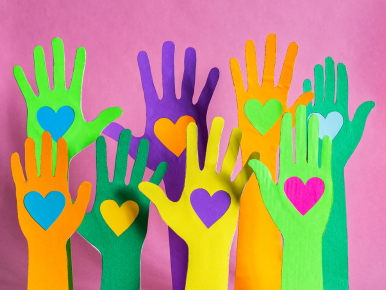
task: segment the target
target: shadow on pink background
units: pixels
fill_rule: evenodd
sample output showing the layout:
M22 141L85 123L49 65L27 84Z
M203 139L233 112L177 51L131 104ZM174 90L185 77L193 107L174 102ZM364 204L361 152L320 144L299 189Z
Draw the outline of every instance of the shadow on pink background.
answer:
M212 66L220 68L220 79L209 109L208 123L216 116L225 117L225 123L220 158L224 155L231 129L237 125L236 100L229 65L230 58L235 57L239 60L245 77L244 45L249 38L255 41L259 68L263 68L265 41L268 34L274 32L278 39L276 79L277 83L287 47L293 41L298 43L299 50L289 97L289 105L302 93L302 81L307 78L313 79L313 67L329 56L347 66L349 81L349 107L351 119L359 104L372 99L376 104L368 119L362 140L345 168L349 243L349 268L351 289L385 289L386 241L385 221L386 201L384 173L386 169L383 150L386 146L384 133L386 104L385 97L386 65L385 49L386 1L312 1L290 1L218 1L173 1L113 1L73 1L72 5L64 1L4 1L0 2L0 112L3 134L1 155L0 196L0 289L26 289L27 275L27 243L19 228L17 217L15 191L10 168L10 155L17 150L24 157L24 141L26 137L26 104L12 74L13 65L21 65L36 92L34 81L33 48L41 44L45 51L48 71L52 81L52 60L51 39L61 37L65 45L67 86L70 82L76 48L80 46L85 47L87 54L83 91L83 110L86 121L94 119L105 107L121 106L124 112L117 122L132 130L134 135L142 135L145 125L145 106L136 57L139 51L144 50L149 54L156 89L161 93L161 49L164 41L171 40L176 43L176 92L179 93L183 70L184 50L192 45L197 51L196 101ZM170 267L166 226L152 204L150 214L149 229L142 255L142 289L171 289ZM73 250L74 289L100 289L101 259L99 253L76 233L72 238ZM95 146L91 145L73 159L70 169L70 191L75 195L80 182L87 180L93 183L95 193ZM110 173L114 164L116 142L109 139L107 143ZM236 239L231 252L229 289L233 289Z

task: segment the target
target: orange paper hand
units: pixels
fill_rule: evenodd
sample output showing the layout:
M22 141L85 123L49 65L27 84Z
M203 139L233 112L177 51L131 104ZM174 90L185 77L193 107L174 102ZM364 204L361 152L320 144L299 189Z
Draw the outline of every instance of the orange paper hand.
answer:
M35 152L35 144L33 138L28 138L25 143L25 165L27 180L25 178L18 153L13 154L11 160L12 173L16 188L18 215L20 227L28 242L29 261L28 276L28 290L37 289L41 290L50 289L68 289L68 278L66 247L66 242L82 222L91 195L91 185L88 181L82 183L78 191L78 197L73 204L68 188L67 176L68 170L68 158L66 141L62 138L58 139L57 161L55 176L52 176L52 141L49 132L44 132L42 136L41 165L41 175L38 176Z
M242 128L243 136L241 143L243 166L252 152L259 152L261 161L269 168L274 181L276 177L276 159L280 138L280 131L282 116L287 112L291 112L294 117L297 106L302 104L307 105L314 97L313 93L306 93L300 96L291 108L287 108L287 99L298 48L297 43L291 43L288 48L278 86L274 86L274 75L276 55L276 37L273 33L267 36L264 70L261 86L259 83L254 42L250 39L246 44L246 57L248 90L245 89L239 64L235 58L231 59L230 65L237 98L239 128ZM280 233L271 218L263 203L256 178L252 176L244 190L241 201L239 224L235 289L260 289L279 290L281 286L281 271L282 249Z

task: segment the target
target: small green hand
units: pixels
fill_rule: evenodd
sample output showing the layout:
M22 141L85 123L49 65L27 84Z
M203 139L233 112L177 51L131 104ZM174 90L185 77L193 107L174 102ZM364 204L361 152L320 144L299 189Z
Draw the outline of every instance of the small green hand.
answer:
M375 103L371 101L367 101L359 106L352 121L349 120L348 109L348 81L346 68L344 64L339 63L337 67L337 88L335 88L335 66L332 57L327 57L325 61L325 74L322 65L316 65L314 70L315 76L315 104L310 103L307 107L307 118L314 113L320 113L325 119L331 112L337 112L342 116L343 122L342 126L332 142L333 146L332 157L332 171L334 191L334 200L330 217L323 240L323 267L324 289L333 290L349 290L348 267L347 215L346 210L345 188L344 173L344 167L357 146L362 136L367 118ZM304 81L303 88L304 92L311 91L311 81L308 79ZM335 126L338 124L330 123L326 125ZM335 128L325 128L328 132ZM319 151L319 160L321 154Z
M117 150L113 182L109 181L106 156L106 145L105 138L101 136L97 139L96 146L97 178L97 184L95 200L92 211L86 214L78 232L102 254L102 277L101 290L112 289L116 290L125 289L140 289L140 269L141 253L147 230L150 200L139 191L138 186L143 179L148 156L149 143L146 138L140 141L135 163L133 167L129 185L125 183L129 147L132 135L130 130L123 130L120 136ZM128 215L134 216L134 221L125 229L117 234L113 224L107 224L107 213L102 208L106 201L116 203L121 209L116 208L113 213L128 211L126 215L117 215L115 221ZM159 185L167 169L167 164L163 162L158 165L149 182ZM129 201L139 206L135 208L125 208L121 205Z
M264 164L256 160L252 160L248 162L254 171L258 180L264 204L276 225L282 233L283 241L282 289L289 290L323 289L322 260L322 239L330 213L333 199L333 189L331 171L331 139L327 136L323 139L321 168L318 164L318 118L314 116L310 118L308 125L308 140L306 140L306 107L302 105L297 108L296 115L296 130L295 143L296 160L294 164L292 133L292 117L290 113L286 113L283 117L281 130L279 180L278 184L274 184L269 170ZM308 202L311 192L309 184L310 179L324 184L324 190L320 187L322 194L319 200L312 195L314 202ZM300 190L286 187L286 182L298 177L310 191L303 197ZM302 213L300 205L309 205L307 211ZM291 197L290 190L294 191Z
M48 107L57 112L60 107L70 107L74 112L75 117L73 122L63 136L68 145L68 149L69 161L75 155L89 145L94 142L104 128L122 114L122 110L117 107L107 109L101 112L97 118L91 122L86 122L83 117L81 106L81 93L84 69L85 67L85 49L82 47L78 48L76 54L72 79L69 89L66 88L65 75L64 49L62 40L56 37L52 41L52 45L54 61L53 72L53 81L54 87L51 91L47 71L43 49L40 45L34 48L35 73L36 81L39 92L37 97L28 82L21 67L16 65L14 68L14 76L26 101L28 114L27 121L27 136L33 138L36 144L36 150L37 156L40 156L41 140L41 136L44 131L37 119L37 112L44 107ZM56 156L56 143L53 139L53 156ZM40 168L40 158L37 158L38 168ZM54 160L54 167L57 160Z

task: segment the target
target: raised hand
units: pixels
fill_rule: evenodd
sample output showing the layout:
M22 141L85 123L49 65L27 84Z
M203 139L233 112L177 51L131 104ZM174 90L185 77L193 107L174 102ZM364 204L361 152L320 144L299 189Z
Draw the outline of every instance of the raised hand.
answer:
M339 63L337 67L337 88L335 88L335 66L332 58L327 57L325 61L325 74L321 65L315 65L315 101L314 106L311 102L307 107L307 117L315 114L318 116L320 124L319 137L326 135L331 137L333 146L332 157L332 172L334 188L334 200L330 217L323 240L323 274L325 289L349 290L348 269L348 256L347 223L345 191L344 170L345 165L357 146L362 136L367 118L375 104L371 101L364 102L357 110L352 121L350 121L348 113L348 81L346 68L344 64ZM311 91L311 80L305 80L303 86L304 92Z
M28 289L45 290L60 289L69 290L66 248L66 242L82 222L91 195L91 183L83 182L79 188L77 198L73 204L68 188L67 176L68 170L67 142L62 138L58 139L57 162L54 176L52 172L53 163L51 134L44 132L42 137L40 177L38 173L37 162L35 155L35 143L32 138L28 138L25 143L25 165L27 180L25 178L18 153L14 153L11 159L12 173L16 188L18 217L21 229L28 242L29 265L28 270Z
M204 168L200 170L198 158L197 137L197 126L193 124L188 124L187 135L187 152L185 184L181 198L176 202L169 199L157 185L145 182L139 185L140 190L154 203L163 219L173 231L185 241L189 248L189 261L186 285L186 289L212 289L227 289L229 266L229 253L231 244L237 224L240 196L244 187L252 172L249 166L244 167L232 183L231 176L238 154L241 137L241 129L235 128L232 132L220 173L216 170L218 158L219 144L224 121L217 116L213 121L208 143Z
M243 139L241 145L243 164L245 164L251 153L257 151L260 155L260 159L269 169L274 180L276 175L276 159L280 136L280 128L282 117L286 112L290 112L294 117L298 105L306 105L312 100L313 96L312 92L308 92L300 96L291 108L287 107L288 92L290 87L298 48L296 43L290 43L285 59L280 79L276 87L274 83L274 77L276 54L276 37L273 33L267 36L264 69L261 86L259 82L254 41L250 40L246 42L247 89L245 89L239 64L236 59L232 58L230 63L237 100L239 125L243 133ZM235 289L240 290L252 289L273 290L280 290L280 285L282 250L280 233L268 213L259 194L259 188L256 178L252 177L247 184L243 196L243 200L241 204L238 237L236 273Z
M285 114L282 121L280 147L280 165L279 180L276 185L273 181L269 170L262 162L255 160L249 161L249 165L253 168L259 183L262 197L265 205L273 220L279 229L283 237L282 290L305 290L312 289L323 290L322 257L322 239L330 213L333 200L333 190L331 170L331 139L328 135L324 137L321 153L321 167L318 166L318 149L319 145L318 138L318 120L316 116L311 117L308 124L308 140L306 140L306 110L304 106L299 106L296 113L296 132L295 141L296 163L293 157L292 122L292 114Z
M150 149L147 167L154 171L160 162L168 162L169 168L164 177L164 181L167 197L173 201L179 201L184 185L185 167L186 127L191 122L195 122L198 128L198 149L199 163L202 169L208 136L206 118L208 107L219 78L219 69L213 68L210 72L196 104L192 103L194 92L196 65L196 52L194 48L187 48L185 55L185 66L181 89L181 98L177 100L175 88L174 61L175 44L169 41L164 43L162 50L162 68L163 98L159 98L154 86L149 60L146 52L142 51L138 56L138 61L146 105L146 112L147 118L145 132L142 137L133 137L132 144L130 148L130 156L135 158L139 142L143 138L148 139ZM186 244L174 232L169 230L173 290L181 290L185 289L186 272L188 260L188 250ZM118 141L120 132L125 128L116 123L112 123L102 132Z
M87 213L81 225L78 229L79 233L102 254L102 274L101 289L112 289L116 290L125 289L140 289L140 265L142 248L147 231L150 200L139 191L138 186L142 181L145 170L149 147L149 142L145 138L140 142L136 159L131 174L130 184L126 185L125 181L127 166L127 161L131 138L131 130L123 130L120 135L116 157L114 177L113 182L109 181L106 156L106 147L105 138L101 136L97 139L96 149L97 167L97 184L95 201L91 212ZM150 181L158 185L167 169L167 163L161 163L156 169Z

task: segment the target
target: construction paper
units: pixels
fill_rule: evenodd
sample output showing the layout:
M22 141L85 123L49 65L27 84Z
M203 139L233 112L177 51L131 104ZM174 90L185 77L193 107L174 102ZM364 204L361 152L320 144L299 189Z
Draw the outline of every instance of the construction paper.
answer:
M291 107L287 106L288 93L291 83L298 47L296 43L291 43L288 48L280 78L276 86L274 80L276 56L276 34L269 34L266 42L264 68L262 74L262 82L259 81L257 66L255 46L252 40L246 41L245 50L247 87L244 87L243 77L240 68L239 62L233 57L230 62L231 71L236 94L238 119L238 125L244 134L241 143L242 163L245 165L251 153L256 151L260 153L260 160L269 168L272 178L276 178L276 165L277 151L280 140L280 127L283 114L290 111L294 117L297 106L301 104L308 104L313 98L312 92L305 93L299 97ZM245 188L240 208L240 212L238 232L235 290L267 290L281 290L282 248L282 242L280 233L264 205L256 178L252 176ZM263 135L253 126L245 112L246 103L252 100L258 100L262 105L266 104L271 100L278 100L282 106L281 115L269 130ZM261 119L255 111L255 119Z
M60 138L57 143L57 163L55 167L55 174L52 173L53 162L52 147L53 143L49 132L43 132L41 143L41 151L40 176L38 172L37 161L35 150L35 141L31 138L27 138L25 145L25 168L27 179L26 181L18 153L13 154L11 160L12 173L16 188L16 193L18 216L20 227L28 243L28 290L50 290L54 289L69 290L66 244L67 241L81 223L85 214L91 193L91 186L90 182L84 182L80 185L76 199L73 203L68 188L67 176L68 172L68 158L67 145L64 138Z
M314 106L311 102L307 107L307 116L317 113L327 117L332 113L339 113L343 119L342 125L339 131L333 140L332 163L332 171L334 190L334 200L331 211L331 215L323 239L323 280L324 288L334 290L349 289L347 225L345 186L344 168L357 146L362 136L368 115L376 104L371 101L364 102L358 107L352 120L350 121L348 110L348 80L346 66L340 62L337 66L337 81L335 74L335 67L334 60L330 57L325 58L325 72L322 65L316 65L314 70L315 78L314 88L315 96L315 101ZM304 92L311 91L311 80L305 80L303 86ZM335 123L328 123L329 126L336 127ZM333 128L328 128L329 132L333 131ZM321 157L321 152L319 152L319 160Z
M149 149L149 142L145 139L141 140L131 173L129 185L125 183L127 171L128 154L132 139L132 132L126 129L121 132L118 144L115 162L114 177L111 183L110 181L107 166L106 143L104 137L100 136L96 143L96 159L97 181L95 201L91 212L86 214L82 223L78 229L78 233L101 253L102 259L102 277L100 289L112 289L116 290L127 289L140 290L141 260L142 247L147 233L150 200L138 190L138 184L143 181ZM167 163L160 163L149 181L156 184L160 183L167 169Z
M283 107L279 100L273 99L269 100L263 105L259 102L261 101L254 99L246 101L244 111L247 118L260 134L264 135L278 120L282 116Z
M45 198L39 193L35 191L31 191L26 195L24 199L24 203L25 207L31 216L43 229L47 230L55 221L59 217L63 210L65 206L66 201L64 196L61 192L55 191L49 192Z
M182 154L186 147L186 129L189 123L196 121L192 117L188 116L181 116L175 124L170 120L166 118L159 119L154 126L154 132L158 139L172 152L178 157Z
M324 190L324 182L319 178L315 177L311 178L304 184L300 178L296 177L291 177L286 180L284 184L284 191L287 197L298 211L304 216L319 200L323 194Z
M340 130L343 125L343 119L342 115L338 112L332 112L328 114L326 118L324 118L321 114L317 113L314 113L309 116L314 115L318 116L319 122L319 138L322 140L325 135L330 136L332 140L333 140Z
M74 120L74 113L73 109L67 106L63 106L55 113L51 108L47 107L43 107L38 110L37 114L37 118L40 125L44 130L50 132L52 139L57 143L58 139L64 135L70 127Z
M279 177L277 185L273 180L269 169L261 162L257 160L252 160L248 163L253 169L258 180L263 201L270 215L283 236L283 254L281 286L283 290L307 290L311 289L323 290L322 251L322 239L329 218L333 200L333 190L331 168L331 158L332 142L329 136L324 137L321 148L321 167L318 163L319 140L318 136L319 130L317 116L311 116L308 123L308 135L306 125L306 107L301 105L297 108L296 117L295 145L296 163L294 159L292 129L292 117L290 113L284 114L281 126ZM314 195L314 200L319 196L324 183L324 192L320 198L306 214L300 214L296 206L295 200L308 201L304 194L304 186L299 186L300 182L307 185L309 194ZM288 196L289 186L293 192ZM317 190L313 194L312 187Z
M184 71L181 87L181 97L177 98L175 86L174 63L175 44L169 40L163 44L162 51L162 99L155 89L147 52L142 51L138 55L138 62L146 106L146 126L143 136L133 138L129 153L131 157L135 158L138 145L141 139L145 138L149 140L149 156L147 164L148 169L154 170L160 162L168 162L169 168L164 177L164 181L167 197L176 203L180 198L184 187L186 155L184 151L179 157L163 145L155 134L154 130L156 122L164 117L175 123L183 116L191 116L195 121L198 128L198 154L200 167L203 167L208 136L207 121L206 123L208 107L220 76L218 68L212 68L202 89L196 104L192 102L194 90L196 71L196 52L194 48L187 48L185 52ZM173 290L184 290L187 273L188 257L188 247L184 241L169 228L169 240ZM112 132L117 133L114 129L121 125L111 124L102 132L108 136ZM117 135L113 133L112 138Z
M38 170L39 171L40 159L41 137L44 131L39 122L37 116L37 112L43 107L51 108L55 112L64 107L70 107L74 113L74 118L72 124L62 137L65 139L68 145L68 159L69 161L78 153L95 141L105 127L120 116L122 112L121 108L116 107L107 109L101 112L96 119L90 122L85 122L82 111L81 98L83 77L85 66L85 50L82 46L77 49L73 68L73 72L70 85L66 85L64 48L62 40L59 38L52 39L53 63L53 89L51 90L45 62L44 52L42 46L36 46L34 50L35 78L39 94L35 94L27 80L25 74L20 66L15 66L13 72L18 85L25 99L27 107L27 133L28 137L33 138L36 144L36 151ZM68 252L69 284L69 290L73 290L72 281L70 244L70 240L67 247ZM53 144L53 155L56 156L57 144ZM57 163L54 156L53 167Z
M118 237L129 228L134 221L137 217L139 212L139 207L137 203L130 200L125 202L119 207L117 203L113 200L105 200L100 207L101 214L107 224L113 231Z
M184 189L180 199L176 202L171 201L159 186L150 183L144 182L139 185L139 189L154 203L166 224L187 243L189 250L189 258L186 285L186 290L201 289L228 289L229 254L232 241L237 224L240 199L244 186L253 171L247 166L242 169L232 183L231 176L239 151L241 136L241 129L235 128L232 132L227 151L219 174L216 170L219 152L219 144L224 123L223 118L217 117L213 120L208 142L204 168L200 170L198 156L197 127L195 123L190 123L187 130L186 159L186 173ZM196 211L203 205L203 199L218 206L223 214L215 223L213 218L208 218L208 214L202 210ZM230 205L226 201L226 196L230 197ZM228 209L223 213L226 203Z
M205 189L199 188L194 190L191 194L190 198L192 206L194 210L198 216L208 229L225 214L229 207L231 202L231 199L228 193L224 191L217 191L211 196Z

